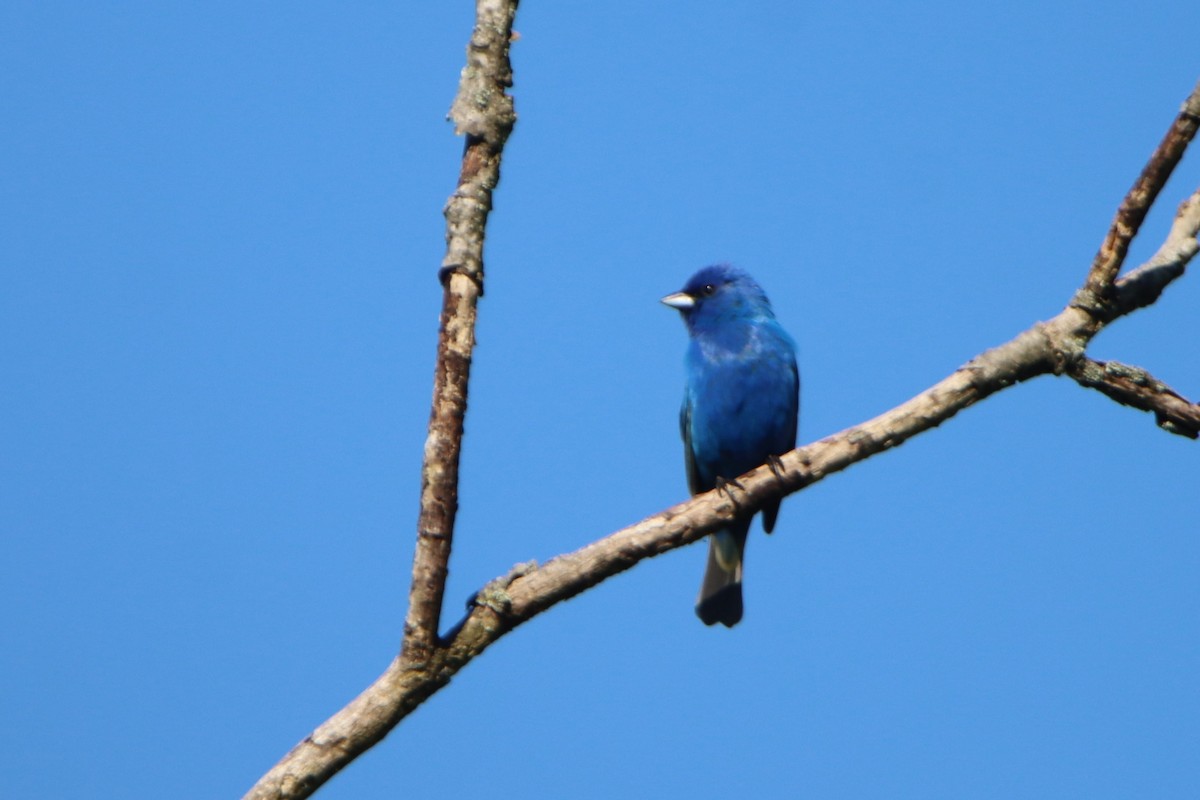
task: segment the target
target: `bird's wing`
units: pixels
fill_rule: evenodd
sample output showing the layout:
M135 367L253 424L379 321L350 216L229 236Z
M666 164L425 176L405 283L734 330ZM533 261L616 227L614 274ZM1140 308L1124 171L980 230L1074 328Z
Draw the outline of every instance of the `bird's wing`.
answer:
M791 417L791 425L787 440L789 450L795 449L798 433L798 422L800 407L799 392L800 394L800 379L798 367L793 354L789 364L792 377L792 394L791 396L793 408Z
M685 464L689 489L692 494L698 494L705 490L701 487L695 453L692 446L691 425L691 406L690 397L685 396L680 415L681 434L684 445Z
M795 448L798 431L799 401L800 378L798 369L793 355L789 364L792 381L792 392L791 396L792 412L789 416L790 424L782 441L787 446L776 455L780 455ZM767 533L771 533L775 526L781 502L777 500L764 506L762 512L763 529Z

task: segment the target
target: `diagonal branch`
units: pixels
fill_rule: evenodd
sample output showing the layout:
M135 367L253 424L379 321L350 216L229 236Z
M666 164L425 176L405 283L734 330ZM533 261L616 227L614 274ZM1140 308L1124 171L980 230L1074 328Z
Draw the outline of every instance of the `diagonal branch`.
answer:
M1105 362L1085 358L1076 363L1069 373L1080 385L1097 390L1119 403L1155 414L1157 424L1165 430L1193 439L1200 438L1200 404L1192 403L1142 369L1113 361Z
M451 647L478 653L499 636L555 604L573 596L640 561L697 540L731 522L736 515L758 509L770 501L791 494L937 426L988 396L1039 375L1082 372L1095 362L1083 356L1087 346L1099 330L1091 313L1071 304L1053 319L1038 323L999 347L986 351L916 397L874 419L782 456L783 475L776 475L768 465L760 467L720 491L708 492L537 568L527 565L488 585L479 596L489 600L477 604L455 631ZM1159 253L1125 280L1147 280L1153 274L1158 292L1180 275L1198 248L1190 218L1200 204L1195 196L1181 206L1179 218ZM1165 415L1165 426L1194 427L1200 419L1200 409L1143 373L1146 391L1156 394L1151 410ZM1131 304L1111 316L1109 322L1142 306Z
M1118 280L1115 285L1116 297L1113 310L1120 316L1154 303L1167 284L1182 275L1187 264L1200 248L1197 237L1200 232L1200 188L1181 203L1169 234L1162 246L1147 262Z

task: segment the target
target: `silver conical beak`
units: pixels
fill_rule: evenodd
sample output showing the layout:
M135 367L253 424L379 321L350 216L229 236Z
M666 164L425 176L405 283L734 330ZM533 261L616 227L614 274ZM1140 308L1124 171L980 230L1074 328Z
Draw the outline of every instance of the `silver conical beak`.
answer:
M695 306L695 299L690 295L683 292L677 292L666 296L661 299L661 302L666 305L682 311L690 310Z

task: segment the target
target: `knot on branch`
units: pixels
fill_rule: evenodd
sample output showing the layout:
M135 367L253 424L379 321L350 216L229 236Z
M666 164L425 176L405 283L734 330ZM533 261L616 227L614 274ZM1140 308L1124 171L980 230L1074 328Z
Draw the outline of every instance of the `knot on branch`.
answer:
M477 607L487 608L504 620L512 616L512 598L508 593L508 588L518 579L532 573L537 570L539 564L534 560L515 565L507 574L490 582L473 597L468 602L468 611Z
M513 83L509 51L513 38L512 25L514 8L496 10L488 19L480 16L467 49L467 63L461 73L459 88L448 115L458 134L466 134L484 139L493 149L500 149L511 132L516 120L513 99L506 91Z
M1111 321L1118 316L1115 287L1111 284L1093 285L1090 281L1078 289L1068 304L1068 308L1076 308L1086 313L1097 323L1101 325Z
M1039 322L1034 328L1045 340L1047 345L1046 354L1052 374L1061 375L1071 372L1085 357L1086 340L1072 332L1063 330L1061 326Z
M1155 411L1156 424L1165 431L1174 434L1195 440L1200 438L1200 429L1194 422L1190 423L1182 423L1177 420L1171 418L1161 411Z
M500 85L490 85L476 80L469 84L465 82L447 117L455 124L455 133L482 140L493 150L500 149L513 130L517 118L512 97L504 92Z
M474 283L480 295L483 296L483 281L482 276L479 270L473 269L461 263L456 263L452 264L444 265L438 270L438 280L444 288L449 288L449 284L451 276L457 274L466 277Z

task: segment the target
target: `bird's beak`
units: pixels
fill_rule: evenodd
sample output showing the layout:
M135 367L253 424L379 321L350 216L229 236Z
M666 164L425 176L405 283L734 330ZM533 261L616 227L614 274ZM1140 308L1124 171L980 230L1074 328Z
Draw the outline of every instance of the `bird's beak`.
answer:
M692 309L695 304L695 299L690 295L683 292L678 292L666 296L661 299L661 302L666 305L682 311L686 311Z

